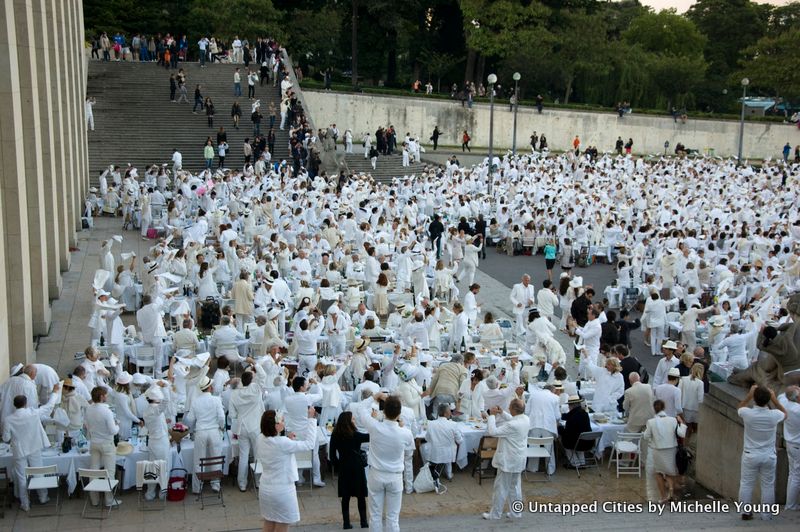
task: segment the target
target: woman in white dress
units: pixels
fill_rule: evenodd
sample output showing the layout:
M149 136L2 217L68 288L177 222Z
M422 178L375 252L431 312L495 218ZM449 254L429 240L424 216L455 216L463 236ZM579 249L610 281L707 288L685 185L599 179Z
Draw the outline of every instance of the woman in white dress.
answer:
M168 386L163 381L159 381L144 393L147 403L142 415L148 435L147 445L148 451L148 460L152 461L165 460L167 472L171 469L171 454L167 416L167 406L171 403ZM149 484L145 497L149 501L156 499L155 484ZM160 492L165 494L167 486L160 486Z
M210 267L208 262L202 262L198 276L199 280L198 285L198 297L200 300L204 300L209 297L218 298L220 297L214 277L214 273L217 269L216 266Z
M474 418L480 418L482 414L485 410L484 406L483 393L485 386L483 383L483 371L478 368L471 371L470 380L464 380L459 390L458 395L457 410L461 412L467 419Z
M130 384L132 381L132 377L126 370L116 376L115 385L109 396L111 407L115 413L115 417L119 425L119 436L120 440L129 440L131 435L131 429L133 422L142 426L142 423L137 415L133 397L130 393Z
M682 416L688 427L686 437L687 444L690 437L697 429L699 406L703 401L704 397L704 384L703 380L705 367L700 362L692 364L690 376L682 377L679 384L681 392L682 406Z
M316 422L313 418L315 412L312 406L309 410L308 429L304 431L306 439L296 442L294 433L289 433L285 436L279 435L284 431L285 427L282 419L278 419L274 410L267 410L261 417L261 429L256 450L256 457L262 467L259 491L259 504L261 514L265 521L263 532L280 532L287 531L290 525L298 522L300 517L295 485L299 478L297 468L295 453L307 451L313 451L317 432Z
M380 273L374 287L373 305L375 313L382 319L387 317L389 313L388 286L389 285L388 278L385 273Z
M570 310L572 302L574 299L574 290L570 289L570 278L567 272L561 274L560 283L558 291L559 301L559 307L561 311L561 315L559 323L559 329L563 332L567 332L567 319L570 315Z
M687 428L674 417L667 416L664 411L665 405L662 400L656 400L654 404L655 416L647 421L645 430L642 439L647 443L652 459L648 457L648 465L646 474L654 474L656 478L660 495L660 502L669 501L673 496L673 485L679 473L677 469L676 458L676 450L678 446L677 437L685 437Z

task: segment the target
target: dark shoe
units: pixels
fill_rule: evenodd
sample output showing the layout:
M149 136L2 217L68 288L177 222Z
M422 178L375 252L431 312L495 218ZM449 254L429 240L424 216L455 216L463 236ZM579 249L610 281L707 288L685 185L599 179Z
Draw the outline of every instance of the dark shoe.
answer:
M364 528L369 528L369 526L367 522L362 522L361 525L362 530Z
M744 521L748 521L753 520L754 517L752 513L748 514L743 514L741 515L741 519Z
M349 523L347 523L343 525L343 529L353 529L353 526Z

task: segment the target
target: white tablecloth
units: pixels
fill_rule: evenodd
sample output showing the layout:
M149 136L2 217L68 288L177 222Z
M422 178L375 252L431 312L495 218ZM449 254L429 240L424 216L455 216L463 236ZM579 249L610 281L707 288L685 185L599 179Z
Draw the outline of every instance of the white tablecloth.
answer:
M485 436L486 428L485 423L465 422L458 423L462 434L463 442L458 447L456 458L456 463L461 470L468 466L468 454L476 452L480 444L481 437ZM423 461L427 461L427 452L423 452L421 447L421 453ZM423 430L418 436L418 438L425 439L426 432Z
M612 447L617 437L617 434L624 431L626 424L618 424L609 422L599 424L591 420L592 431L598 431L603 433L599 443L599 448L601 451L607 448Z

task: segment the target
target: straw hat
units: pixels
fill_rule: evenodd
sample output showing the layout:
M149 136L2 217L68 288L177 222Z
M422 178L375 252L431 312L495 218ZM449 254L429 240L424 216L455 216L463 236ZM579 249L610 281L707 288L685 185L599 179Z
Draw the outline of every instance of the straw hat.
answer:
M570 395L567 402L569 405L582 403L583 401L579 396L575 395Z
M676 367L672 367L668 372L668 377L680 378L680 372L678 368Z
M668 340L662 344L662 349L676 350L678 348L677 344L673 341L672 340Z
M368 338L358 338L355 342L354 347L354 351L359 352L365 351L366 347L370 344L370 339Z
M131 454L134 450L132 444L126 441L120 441L116 448L116 452L117 456L126 456Z
M210 387L212 383L211 379L207 376L204 376L199 385L200 390L205 390Z
M133 379L132 375L126 371L124 371L118 375L115 381L117 385L118 384L121 385L125 385L131 383Z

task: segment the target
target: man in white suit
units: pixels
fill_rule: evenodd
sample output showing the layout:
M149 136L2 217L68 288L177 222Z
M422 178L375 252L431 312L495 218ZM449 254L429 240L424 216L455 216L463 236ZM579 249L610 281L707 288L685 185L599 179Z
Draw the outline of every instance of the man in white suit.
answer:
M487 435L497 437L499 442L491 464L497 469L497 476L494 483L493 503L490 511L482 514L483 518L489 520L501 519L503 510L507 502L522 500L521 475L526 466L527 440L531 420L524 414L525 404L521 399L515 399L510 402L508 414L498 407L491 409L492 415L488 416ZM511 510L507 515L514 518L522 518L522 513ZM501 417L504 422L498 427L496 417Z
M515 284L511 291L510 298L513 307L513 311L516 317L516 330L517 334L523 334L525 331L526 319L526 310L535 306L535 289L530 283L531 277L526 274L521 277L521 283Z
M530 420L530 430L538 432L545 431L555 439L558 434L557 426L561 417L560 406L560 399L555 390L542 389L535 386L530 386L530 395L526 407L526 414ZM555 451L554 453L555 446L551 444L551 455L548 464L548 474L551 475L555 472L556 464ZM536 467L529 471L534 471L538 470L538 464L535 463Z

